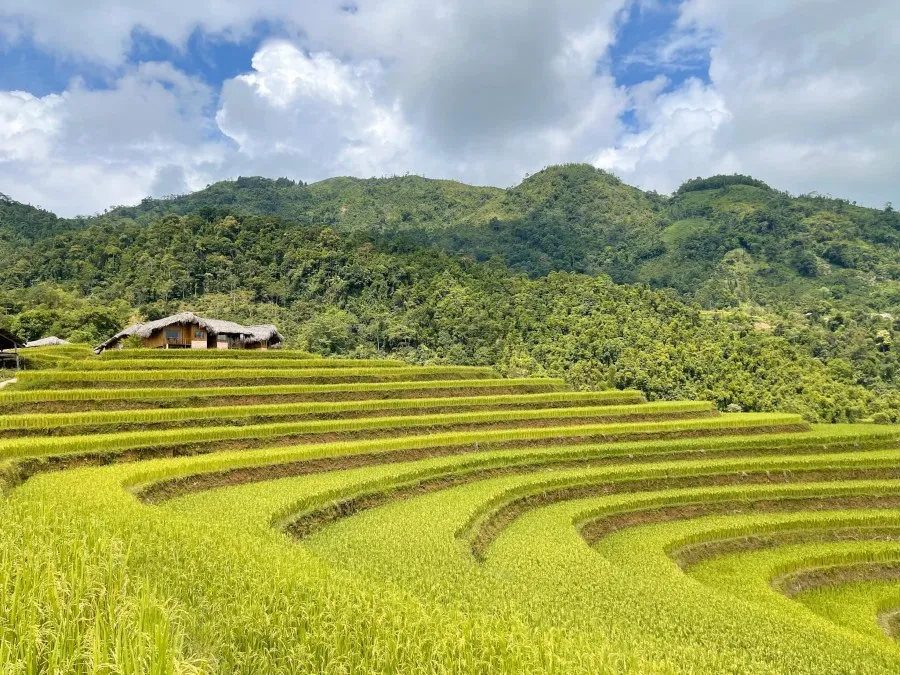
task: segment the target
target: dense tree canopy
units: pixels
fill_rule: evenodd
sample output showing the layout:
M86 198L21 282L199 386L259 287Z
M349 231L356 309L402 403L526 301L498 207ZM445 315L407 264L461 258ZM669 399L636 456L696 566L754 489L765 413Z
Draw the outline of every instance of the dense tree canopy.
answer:
M742 176L693 181L671 199L633 189L608 174L576 165L547 169L512 189L477 188L412 176L380 180L334 179L313 185L253 178L218 184L193 195L117 209L95 218L69 222L13 202L0 202L0 320L31 340L51 333L74 341L97 342L130 320L156 318L183 308L241 321L278 323L292 344L327 354L392 354L416 363L494 364L504 372L561 375L579 387L638 387L654 398L709 398L723 408L735 403L748 410L800 411L812 420L852 420L881 411L896 419L900 376L896 345L900 304L900 222L893 210L877 211L822 197L793 198Z

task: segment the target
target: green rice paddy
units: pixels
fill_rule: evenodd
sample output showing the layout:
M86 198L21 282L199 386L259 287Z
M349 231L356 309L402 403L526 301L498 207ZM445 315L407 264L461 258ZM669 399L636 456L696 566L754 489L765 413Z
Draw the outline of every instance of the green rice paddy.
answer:
M645 401L637 391L574 392L552 379L503 379L487 368L404 365L390 360L330 360L299 352L125 350L92 357L68 350L0 393L0 673L897 673L900 658L900 427L877 425L811 426L792 413L719 414L709 402Z

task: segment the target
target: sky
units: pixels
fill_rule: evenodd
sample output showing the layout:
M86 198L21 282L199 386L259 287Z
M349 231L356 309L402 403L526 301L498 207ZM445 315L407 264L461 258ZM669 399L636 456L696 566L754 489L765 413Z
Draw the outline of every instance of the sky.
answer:
M314 181L342 174L362 177L413 174L507 187L550 164L586 161L642 188L668 193L690 177L744 172L797 195L816 191L879 207L900 197L900 1L888 0L459 0L123 0L4 0L0 8L0 193L68 216L98 213L111 206L200 189L217 180L253 175Z

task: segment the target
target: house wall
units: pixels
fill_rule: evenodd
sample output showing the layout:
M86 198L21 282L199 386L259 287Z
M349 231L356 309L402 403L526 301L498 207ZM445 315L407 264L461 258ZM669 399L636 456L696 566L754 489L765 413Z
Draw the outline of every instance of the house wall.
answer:
M143 346L149 348L162 348L168 345L184 347L189 346L195 348L206 348L206 331L192 324L178 324L163 328L155 332L148 338L143 339ZM166 336L168 331L173 331L178 330L178 337L176 342L170 344ZM203 332L203 338L194 339L194 331ZM202 343L202 347L199 346L195 347L193 342Z
M208 346L207 341L208 334L206 330L197 326L191 326L191 349L207 349Z
M164 331L156 331L149 337L143 339L143 346L147 348L158 348L162 347L165 343Z

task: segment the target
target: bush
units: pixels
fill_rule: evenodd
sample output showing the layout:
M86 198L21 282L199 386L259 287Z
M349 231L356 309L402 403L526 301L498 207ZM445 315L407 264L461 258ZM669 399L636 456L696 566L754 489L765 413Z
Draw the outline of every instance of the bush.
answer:
M121 341L122 347L125 349L139 349L143 347L143 340L137 334L133 334L128 336Z

